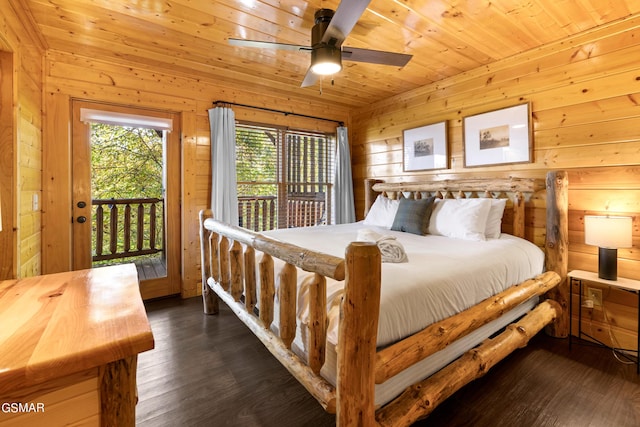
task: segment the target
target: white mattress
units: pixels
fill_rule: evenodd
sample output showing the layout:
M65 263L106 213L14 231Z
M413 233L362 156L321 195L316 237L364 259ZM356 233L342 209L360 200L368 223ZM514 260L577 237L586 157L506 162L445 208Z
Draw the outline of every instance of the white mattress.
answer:
M421 236L364 225L360 222L352 224L276 230L264 233L270 237L329 254L342 257L348 244L356 239L358 228L368 228L385 235L392 235L400 240L408 256L408 263L383 263L378 340L378 346L388 345L414 333L433 323L460 312L509 287L541 273L544 265L544 255L541 249L526 240L504 234L498 239L490 239L486 241L471 241L431 235ZM328 343L337 344L339 304L342 294L343 283L327 279L327 307L329 314ZM304 324L308 318L308 291L300 287L305 273L298 274L298 320ZM298 337L296 343L304 350L306 346Z

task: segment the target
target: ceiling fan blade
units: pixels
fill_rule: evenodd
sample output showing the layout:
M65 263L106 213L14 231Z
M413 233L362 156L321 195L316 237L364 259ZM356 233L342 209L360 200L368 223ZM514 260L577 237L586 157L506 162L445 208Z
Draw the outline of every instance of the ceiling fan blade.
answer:
M352 61L395 66L402 67L406 65L412 57L412 55L406 54L382 51L347 47L343 47L342 52L342 59Z
M322 42L340 47L368 6L371 0L343 0L338 7L327 28L322 38Z
M318 80L318 75L312 72L311 68L309 68L302 83L301 82L301 87L306 87L313 86Z
M298 45L279 43L260 41L229 38L228 43L233 46L248 47L254 48L273 49L287 50L298 51L307 51L311 52L311 47L309 46Z

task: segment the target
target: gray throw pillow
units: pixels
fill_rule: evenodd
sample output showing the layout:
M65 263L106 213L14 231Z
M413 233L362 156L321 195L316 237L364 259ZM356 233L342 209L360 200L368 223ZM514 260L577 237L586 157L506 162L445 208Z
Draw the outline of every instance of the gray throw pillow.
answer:
M400 200L399 206L392 225L391 230L413 233L419 235L423 235L427 234L431 214L435 198L434 196L423 199L408 199L404 198Z

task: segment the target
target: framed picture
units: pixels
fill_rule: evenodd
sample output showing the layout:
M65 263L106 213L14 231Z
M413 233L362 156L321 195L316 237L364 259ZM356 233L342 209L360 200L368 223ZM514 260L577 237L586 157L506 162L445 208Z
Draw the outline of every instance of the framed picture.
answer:
M532 162L532 153L530 118L530 105L528 103L463 118L463 127L464 149L464 166L469 167L526 162Z
M404 130L403 135L403 171L415 171L448 168L447 124L447 121L441 122L412 129Z

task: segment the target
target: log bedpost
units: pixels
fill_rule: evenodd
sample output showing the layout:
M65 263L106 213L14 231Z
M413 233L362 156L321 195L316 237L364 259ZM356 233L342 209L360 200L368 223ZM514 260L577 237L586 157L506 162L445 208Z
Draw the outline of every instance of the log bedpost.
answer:
M205 314L217 314L219 310L219 304L217 295L213 291L207 284L208 276L208 268L212 268L212 258L210 236L210 232L207 231L204 226L204 220L207 218L212 217L212 210L201 210L199 213L200 231L201 263L202 294L204 311Z
M339 345L337 349L337 407L336 424L343 427L362 426L375 426L374 390L375 361L380 300L381 268L381 255L376 243L354 242L347 247L345 256L346 266L345 290L340 311L339 336Z
M519 191L514 194L513 205L513 235L521 238L525 238L525 201L522 192Z
M554 271L562 278L558 286L548 292L547 297L557 301L562 310L555 322L547 326L545 330L549 335L560 338L566 338L569 333L569 320L570 288L567 280L568 260L568 175L566 171L549 171L546 180L547 204L545 251L545 270Z
M273 320L275 287L274 262L272 257L268 254L264 253L259 263L260 289L260 304L259 317L265 329L269 329Z
M242 267L243 263L242 250L242 245L234 240L229 249L230 289L231 294L235 301L239 301L243 292L243 272Z
M222 288L228 292L230 291L231 276L230 265L230 243L229 238L220 235L220 239L218 245L218 251L220 271L219 272L219 281Z
M255 252L252 246L248 246L245 248L244 257L245 302L245 306L248 312L253 312L255 306L257 301L256 284Z
M308 286L310 298L309 309L310 320L309 329L310 329L308 345L309 349L308 353L309 365L313 372L319 375L321 369L325 361L325 348L327 323L326 292L326 278L315 272L312 276L306 278L303 287Z
M382 182L381 180L370 178L364 180L365 192L365 203L364 216L365 218L369 210L375 201L377 197L378 193L373 189L374 184Z
M278 290L279 302L279 327L280 337L286 348L291 349L291 344L295 338L296 328L297 271L294 265L286 263L282 268L279 274L279 278L280 282Z

